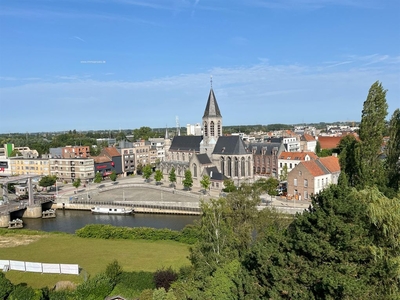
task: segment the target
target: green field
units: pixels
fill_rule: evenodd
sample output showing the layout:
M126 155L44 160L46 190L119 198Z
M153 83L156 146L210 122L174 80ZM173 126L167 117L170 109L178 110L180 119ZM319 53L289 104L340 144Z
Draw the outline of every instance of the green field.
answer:
M120 240L86 239L67 234L45 234L42 238L27 245L8 248L0 248L0 259L48 263L78 264L82 270L80 276L72 275L65 275L43 274L14 271L8 271L5 276L15 284L23 282L34 288L40 288L45 286L52 287L59 281L68 280L77 283L81 282L88 276L93 275L105 270L106 266L115 259L119 262L124 271L155 271L163 267L171 267L176 270L182 266L191 264L187 258L189 254L188 245L169 241Z

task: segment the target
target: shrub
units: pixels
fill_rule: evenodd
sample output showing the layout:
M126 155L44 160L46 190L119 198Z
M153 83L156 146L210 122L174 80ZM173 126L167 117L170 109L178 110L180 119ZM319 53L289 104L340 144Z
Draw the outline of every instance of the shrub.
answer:
M119 276L120 276L122 272L122 268L119 264L117 260L114 260L114 261L107 265L105 273L113 282L118 283Z
M114 287L115 283L107 276L103 273L101 273L92 278L89 279L85 282L79 285L78 286L75 292L75 299L83 299L92 300L103 299L110 294Z
M154 273L154 282L156 286L157 289L162 288L163 288L167 291L168 291L172 283L178 279L178 275L170 266L168 269L164 269L158 270Z
M0 272L0 299L6 299L13 289L13 284L5 277L4 273Z

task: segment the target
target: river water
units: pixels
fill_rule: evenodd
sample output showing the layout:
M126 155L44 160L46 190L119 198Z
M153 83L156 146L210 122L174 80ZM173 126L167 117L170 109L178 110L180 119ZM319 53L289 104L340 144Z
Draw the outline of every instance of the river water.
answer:
M132 227L138 227L165 228L173 230L181 230L187 225L192 223L200 218L199 216L177 215L155 214L116 215L101 215L93 214L89 211L67 210L57 209L57 218L43 219L40 218L36 219L23 219L25 229L46 231L47 232L57 231L61 232L72 233L88 224L107 224L115 226Z

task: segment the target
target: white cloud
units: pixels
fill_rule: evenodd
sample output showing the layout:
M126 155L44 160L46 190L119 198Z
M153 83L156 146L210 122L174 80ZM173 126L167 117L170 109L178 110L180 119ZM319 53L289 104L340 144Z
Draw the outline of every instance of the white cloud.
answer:
M45 130L50 122L54 128L69 128L71 114L82 122L82 130L104 128L104 120L107 120L107 128L137 128L141 126L160 127L173 123L176 115L180 117L181 124L200 122L210 87L210 74L213 74L213 87L224 118L224 124L250 124L291 123L348 120L360 120L362 106L372 83L379 79L388 91L387 96L390 114L399 106L400 88L398 84L399 72L398 68L390 68L399 58L379 55L361 57L353 55L352 63L338 60L314 65L302 65L298 64L276 65L266 61L250 66L241 66L229 68L216 67L201 73L183 74L144 81L100 80L96 74L84 75L60 75L50 81L31 82L0 88L0 93L6 101L4 109L8 109L10 113L4 123L14 124L11 120L17 116L13 114L12 103L21 103L20 108L29 111L26 122L18 126L26 126L30 121L28 117L43 113L43 124L37 130ZM27 131L22 128L4 129L10 131ZM31 123L39 126L37 118ZM375 60L374 64L365 64Z

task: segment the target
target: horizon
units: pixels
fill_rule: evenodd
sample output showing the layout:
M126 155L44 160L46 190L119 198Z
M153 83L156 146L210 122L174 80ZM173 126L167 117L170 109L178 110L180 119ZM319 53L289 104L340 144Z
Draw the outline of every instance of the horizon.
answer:
M400 35L399 2L390 0L281 0L263 0L257 1L233 0L228 3L208 0L179 1L167 0L111 0L107 2L96 0L61 0L54 3L47 0L27 1L21 0L0 2L0 42L0 133L50 132L81 131L99 131L107 128L175 128L177 116L180 124L200 124L210 89L212 85L223 119L223 126L248 126L245 124L296 124L350 122L358 122L370 87L376 81L380 81L387 92L388 120L400 104Z

